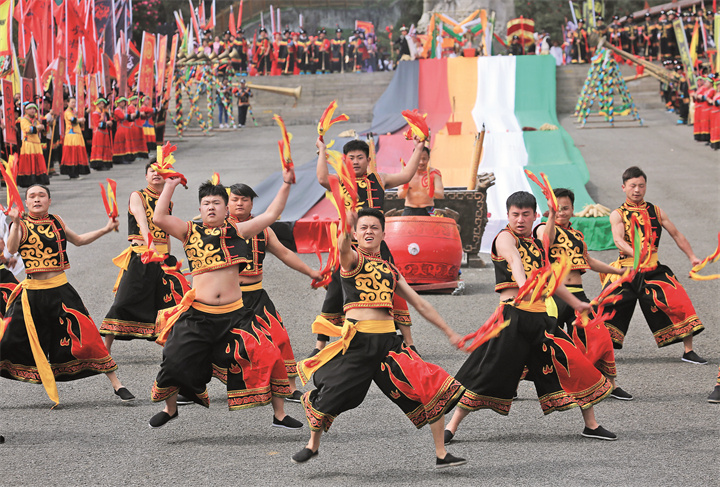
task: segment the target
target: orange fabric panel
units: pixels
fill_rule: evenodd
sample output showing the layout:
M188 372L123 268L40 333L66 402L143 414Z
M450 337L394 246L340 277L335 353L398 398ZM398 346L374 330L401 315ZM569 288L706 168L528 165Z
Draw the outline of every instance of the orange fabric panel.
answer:
M432 165L442 172L444 186L467 186L469 182L476 128L472 113L477 98L477 88L478 58L467 58L460 57L447 59L447 78L449 99L452 108L454 98L454 122L462 122L461 135L449 135L446 126L435 135L432 151ZM452 116L448 122L453 121Z

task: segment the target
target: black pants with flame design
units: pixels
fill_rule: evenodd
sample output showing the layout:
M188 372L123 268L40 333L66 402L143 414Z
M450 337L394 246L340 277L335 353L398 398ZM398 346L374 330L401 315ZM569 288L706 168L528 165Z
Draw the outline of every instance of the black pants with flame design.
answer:
M613 318L605 323L616 349L622 348L635 307L638 302L649 327L659 348L681 341L686 337L698 334L704 329L686 292L670 268L659 263L656 268L638 273L632 282L623 284L610 298L620 294L621 300L605 307L605 312L616 312Z
M155 321L159 310L175 306L179 301L172 292L171 283L167 278L160 262L142 263L140 254L133 253L128 264L128 269L123 274L119 283L113 304L101 324L100 333L104 335L113 335L120 340L141 339L154 340L158 337L155 331ZM183 293L182 289L174 290L181 300Z
M470 411L489 408L503 415L508 414L519 382L526 366L529 370L526 379L534 382L542 410L546 414L579 406L584 409L598 402L610 393L610 383L585 357L565 332L557 327L555 321L545 313L520 310L508 304L503 308L503 319L511 322L499 334L473 351L455 376L467 389L458 406Z
M206 386L213 376L227 385L228 404L230 411L269 404L272 396L287 397L290 393L288 376L279 350L269 339L256 319L254 311L246 307L225 313L208 313L191 307L180 316L170 332L163 351L163 360L152 391L152 400L156 402L164 400L177 393L193 399L196 403L209 407L209 398Z
M27 293L31 313L41 348L47 357L56 381L70 381L116 370L117 365L109 354L95 325L77 292L68 282L55 288L38 290L23 290L8 306L6 317L12 318L5 328L0 345L0 376L16 380L34 383L42 383L30 345L23 312L22 293Z
M425 361L414 351L403 343L403 338L395 333L367 333L357 332L345 354L339 353L315 372L313 377L316 389L304 394L302 400L310 427L313 431L328 430L336 417L341 413L357 407L362 403L373 381L387 397L400 408L417 428L436 421L453 408L462 395L464 389L461 384L440 367Z

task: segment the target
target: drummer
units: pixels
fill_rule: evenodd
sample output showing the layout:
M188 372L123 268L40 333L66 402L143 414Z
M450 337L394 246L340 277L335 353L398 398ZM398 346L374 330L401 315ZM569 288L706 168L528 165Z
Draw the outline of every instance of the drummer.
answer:
M417 170L410 182L399 188L398 193L398 198L405 198L405 203L402 216L432 216L435 214L434 199L444 199L444 188L440 171L430 166L430 150L427 146L423 148Z

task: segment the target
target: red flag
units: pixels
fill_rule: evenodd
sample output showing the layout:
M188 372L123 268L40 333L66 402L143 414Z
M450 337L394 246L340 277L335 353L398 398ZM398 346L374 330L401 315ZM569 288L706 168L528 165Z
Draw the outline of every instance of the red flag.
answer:
M200 43L202 39L199 28L198 20L196 14L195 9L193 5L192 0L188 0L189 2L191 14L191 19L192 27L194 28L195 32L196 40Z
M160 35L158 41L158 51L155 82L156 88L156 98L162 97L162 92L165 80L165 73L167 62L167 35Z
M176 58L179 38L178 34L174 34L171 45L169 66L166 72L165 88L164 91L163 102L167 102L170 98L172 90L172 86L174 75Z
M85 25L84 60L88 73L93 74L98 73L98 44L97 33L94 16L95 16L95 7L93 1L92 8L87 9L85 17Z
M65 71L66 61L62 56L58 58L58 66L53 78L54 87L53 94L53 100L52 111L55 116L60 116L63 112L63 80Z
M26 11L29 1L18 0L13 16L18 23L19 28L18 37L18 57L25 58L29 49L31 34L30 30L26 28L25 21L26 14L25 9Z
M66 1L66 34L67 56L67 66L68 72L75 72L80 56L80 44L81 38L85 36L85 23L83 13L81 7L74 5L74 1Z
M152 97L153 93L154 79L155 55L155 35L145 32L144 31L143 36L138 79L138 91L144 94Z
M32 36L40 47L36 50L37 62L39 70L43 70L48 66L50 60L47 56L48 35L49 29L45 28L48 24L46 18L48 11L47 5L50 0L34 0L33 2L26 5L24 15L25 13L24 21L25 31L28 36L32 33Z
M85 79L83 74L77 74L76 85L76 97L77 107L76 109L79 117L82 117L85 110Z
M242 22L243 4L243 0L241 0L240 3L237 21L237 26L236 30L239 31L241 28Z
M237 36L237 32L234 15L233 11L233 7L232 4L230 8L229 19L229 32L230 30L232 36Z
M29 102L34 102L35 88L35 84L33 79L23 77L21 78L22 88L22 103Z
M207 23L207 28L209 29L213 29L215 28L216 20L216 4L215 0L212 0L210 17Z
M210 28L207 25L205 14L204 0L199 0L198 9L199 19L199 25L202 29L206 29Z

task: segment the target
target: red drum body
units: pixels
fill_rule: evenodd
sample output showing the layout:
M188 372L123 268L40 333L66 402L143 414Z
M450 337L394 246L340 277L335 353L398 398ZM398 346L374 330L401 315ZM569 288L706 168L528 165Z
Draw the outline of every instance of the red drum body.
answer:
M385 240L393 255L396 265L409 284L441 283L453 281L457 281L463 254L462 245L456 222L452 219L443 217L405 216L386 218Z

